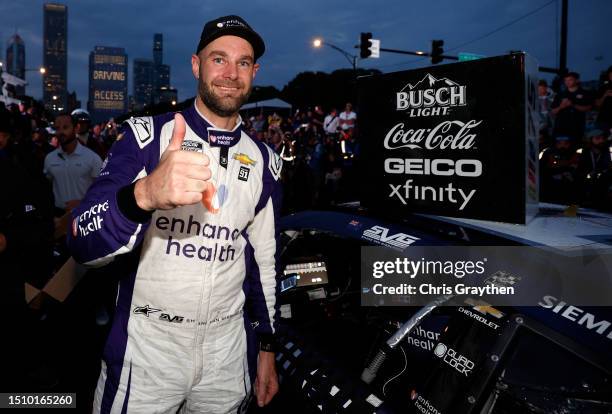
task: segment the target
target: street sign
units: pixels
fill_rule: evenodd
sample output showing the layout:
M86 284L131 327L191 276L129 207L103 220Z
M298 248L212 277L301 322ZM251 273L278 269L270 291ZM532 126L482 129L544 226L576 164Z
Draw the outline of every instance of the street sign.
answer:
M476 54L472 53L462 52L458 54L458 60L461 61L470 61L480 59L486 57L485 55Z
M371 44L370 49L371 53L370 57L373 58L379 58L380 56L380 39L372 39L370 40Z

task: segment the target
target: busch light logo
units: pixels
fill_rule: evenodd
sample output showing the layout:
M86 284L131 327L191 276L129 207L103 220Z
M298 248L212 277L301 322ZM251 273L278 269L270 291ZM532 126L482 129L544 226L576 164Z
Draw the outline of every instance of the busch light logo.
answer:
M413 85L409 83L400 91L396 93L396 109L399 111L408 111L410 117L448 115L450 107L462 106L466 106L466 87L446 78L438 79L427 73L422 80Z

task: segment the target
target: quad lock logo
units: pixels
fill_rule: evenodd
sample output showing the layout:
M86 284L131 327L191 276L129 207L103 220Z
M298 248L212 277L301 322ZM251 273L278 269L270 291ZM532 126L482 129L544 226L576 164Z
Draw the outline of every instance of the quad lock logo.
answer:
M440 358L447 364L454 368L457 371L467 377L472 371L475 366L473 362L457 352L457 351L440 342L434 350L434 355Z

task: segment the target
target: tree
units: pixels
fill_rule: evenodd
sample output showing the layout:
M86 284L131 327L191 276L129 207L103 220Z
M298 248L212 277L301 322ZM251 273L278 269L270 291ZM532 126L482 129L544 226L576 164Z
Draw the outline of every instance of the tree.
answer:
M272 86L254 86L250 96L248 102L258 102L263 100L267 100L276 98L280 95L280 91L276 87Z
M285 86L281 92L281 99L291 103L296 108L312 108L316 105L322 105L326 111L333 107L342 109L346 102L357 102L358 90L358 81L355 81L355 77L382 73L377 70L356 69L355 73L352 69L339 69L330 74L323 72L301 72Z

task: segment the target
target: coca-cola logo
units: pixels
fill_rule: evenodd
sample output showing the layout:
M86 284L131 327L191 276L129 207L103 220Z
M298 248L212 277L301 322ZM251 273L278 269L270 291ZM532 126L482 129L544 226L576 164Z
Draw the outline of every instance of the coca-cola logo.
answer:
M419 149L426 149L430 150L437 149L466 150L473 148L476 140L476 133L472 130L480 125L482 121L471 120L467 122L456 120L454 121L444 121L432 128L406 129L404 123L398 123L391 128L386 135L384 141L384 147L391 150L400 148Z

